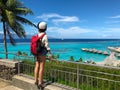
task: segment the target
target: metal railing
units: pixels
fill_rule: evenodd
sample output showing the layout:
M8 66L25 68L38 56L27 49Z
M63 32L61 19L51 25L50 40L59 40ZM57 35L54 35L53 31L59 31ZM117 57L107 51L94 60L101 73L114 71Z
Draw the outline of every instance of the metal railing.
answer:
M57 61L46 61L45 69L44 74L44 79L49 81L58 83L64 85L76 88L77 90L81 89L79 90L120 90L120 74L119 76L120 68L118 67L100 66L88 64L79 63L77 62L60 61L56 60ZM33 76L34 74L34 62L33 64L29 64L23 63L19 65L20 68L19 73L25 74Z

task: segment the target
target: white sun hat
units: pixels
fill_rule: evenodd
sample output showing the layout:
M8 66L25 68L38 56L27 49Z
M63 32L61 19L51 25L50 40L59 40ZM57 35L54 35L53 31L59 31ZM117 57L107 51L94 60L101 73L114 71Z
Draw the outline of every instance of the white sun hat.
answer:
M41 29L46 29L47 27L47 23L45 22L42 22L38 23L38 28Z

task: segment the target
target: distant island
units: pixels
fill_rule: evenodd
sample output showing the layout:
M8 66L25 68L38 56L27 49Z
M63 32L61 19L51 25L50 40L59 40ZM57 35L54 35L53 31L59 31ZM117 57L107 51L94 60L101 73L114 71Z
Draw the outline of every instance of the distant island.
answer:
M32 35L26 35L26 37L24 38L19 38L17 35L13 34L11 35L13 36L16 43L19 42L24 42L22 43L26 42L30 42ZM0 33L0 43L3 43L4 39L3 41L4 35ZM48 35L48 39L58 39L50 36L49 37ZM7 37L7 41L9 44L10 40L9 42L9 37Z
M34 35L27 34L29 35L26 35L25 39L32 39L30 38ZM20 38L15 34L12 34L12 35L14 38L15 39L22 39ZM4 36L1 32L0 35L0 39L3 39ZM50 39L57 39L55 37L49 36L47 37ZM8 37L7 36L7 38L8 38Z

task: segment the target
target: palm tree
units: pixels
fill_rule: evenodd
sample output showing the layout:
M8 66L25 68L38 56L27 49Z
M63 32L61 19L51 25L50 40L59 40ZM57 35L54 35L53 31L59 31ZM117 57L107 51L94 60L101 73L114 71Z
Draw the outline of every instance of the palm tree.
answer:
M7 34L9 38L12 45L15 45L15 42L13 36L12 38L12 33L14 33L20 38L22 38L26 36L25 31L22 25L22 24L26 24L37 27L33 24L33 23L21 16L24 16L28 14L33 14L33 12L29 9L28 8L23 6L23 4L16 0L0 0L0 20L1 18L0 23L1 21L3 25L4 39L4 47L6 58L8 58L7 44L6 41L6 36Z

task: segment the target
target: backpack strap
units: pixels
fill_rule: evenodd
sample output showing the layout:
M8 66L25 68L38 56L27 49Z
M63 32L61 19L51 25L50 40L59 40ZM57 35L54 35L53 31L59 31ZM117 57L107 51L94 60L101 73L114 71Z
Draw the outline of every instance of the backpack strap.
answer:
M38 40L43 38L45 34L43 34L39 37L37 34L38 37Z

